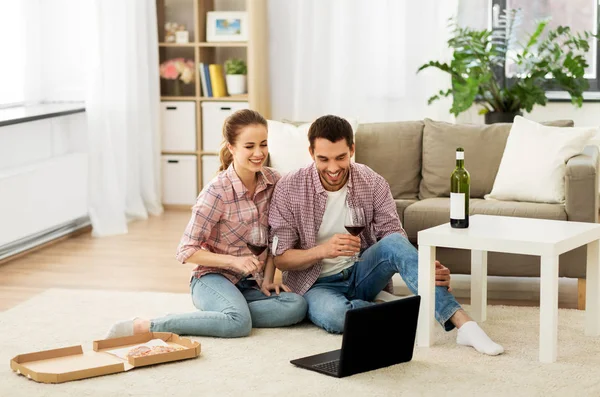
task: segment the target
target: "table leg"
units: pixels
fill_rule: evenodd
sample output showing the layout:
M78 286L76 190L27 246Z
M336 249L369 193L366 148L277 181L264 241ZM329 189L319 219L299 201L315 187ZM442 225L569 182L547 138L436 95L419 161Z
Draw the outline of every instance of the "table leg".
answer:
M483 251L471 250L471 296L470 300L471 304L471 313L475 321L480 322L484 322L486 319L487 295L487 251Z
M540 304L540 330L539 353L539 361L546 363L551 363L556 361L557 353L557 337L558 315L558 269L559 257L555 255L541 256L541 281Z
M419 245L418 254L418 293L421 297L418 323L417 340L417 345L421 347L428 347L432 345L433 341L434 313L435 307L435 269L436 247L432 246Z
M589 336L600 336L600 277L599 273L600 259L599 241L595 241L587 244L586 289L586 307L585 334Z

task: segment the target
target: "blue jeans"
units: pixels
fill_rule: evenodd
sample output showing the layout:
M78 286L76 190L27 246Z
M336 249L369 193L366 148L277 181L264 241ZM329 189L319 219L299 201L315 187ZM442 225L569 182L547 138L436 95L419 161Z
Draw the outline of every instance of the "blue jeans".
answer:
M235 285L222 275L218 274L208 274L198 278L193 278L190 285L192 299L195 307L200 310L191 313L173 314L151 320L150 331L157 332L171 332L182 335L211 336L228 338L248 336L252 327L265 328L288 326L302 321L305 317L307 310L307 304L303 297L295 293L281 292L278 296L273 291L270 298L252 287L256 282L244 280Z
M371 301L387 284L389 280L395 273L399 273L413 294L417 294L418 286L418 251L408 240L398 233L394 233L385 237L374 245L365 250L361 256L362 261L357 262L351 267L339 273L318 279L314 285L305 293L304 297L308 304L308 318L316 325L332 333L343 333L344 323L346 310L375 304ZM435 312L436 320L442 324L447 332L455 327L449 320L461 307L446 287L435 287Z

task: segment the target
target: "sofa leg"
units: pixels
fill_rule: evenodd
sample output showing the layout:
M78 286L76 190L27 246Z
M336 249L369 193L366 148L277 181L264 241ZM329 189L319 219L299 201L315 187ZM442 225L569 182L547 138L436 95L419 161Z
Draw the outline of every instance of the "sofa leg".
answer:
M586 279L579 278L578 281L578 299L577 308L580 310L585 310L586 302Z

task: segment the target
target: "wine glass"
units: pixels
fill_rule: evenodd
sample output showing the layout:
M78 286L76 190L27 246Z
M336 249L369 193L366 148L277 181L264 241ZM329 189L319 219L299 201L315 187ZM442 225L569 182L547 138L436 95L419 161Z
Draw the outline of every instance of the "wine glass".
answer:
M268 233L267 228L263 225L257 222L252 225L249 229L246 243L248 248L256 259L264 252L267 247L268 243ZM263 271L258 271L253 274L253 277L247 278L250 280L254 280L260 285L263 280Z
M349 233L354 236L358 236L362 232L366 226L366 221L363 208L361 207L348 207L345 217L345 222L344 226ZM361 260L356 252L353 256L344 261L344 263L361 261Z

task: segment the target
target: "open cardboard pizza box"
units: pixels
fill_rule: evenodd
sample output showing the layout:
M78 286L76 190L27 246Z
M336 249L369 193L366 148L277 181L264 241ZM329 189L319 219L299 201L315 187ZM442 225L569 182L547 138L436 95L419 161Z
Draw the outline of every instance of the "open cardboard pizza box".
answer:
M84 351L80 345L19 355L11 359L11 369L16 372L38 382L47 383L59 383L127 371L139 367L199 357L201 349L200 343L184 338L172 333L156 332L142 334L126 337L101 340L93 342L93 351ZM129 357L125 360L106 351L130 347L149 342L156 339L160 339L170 346L180 349L176 351L141 357Z

